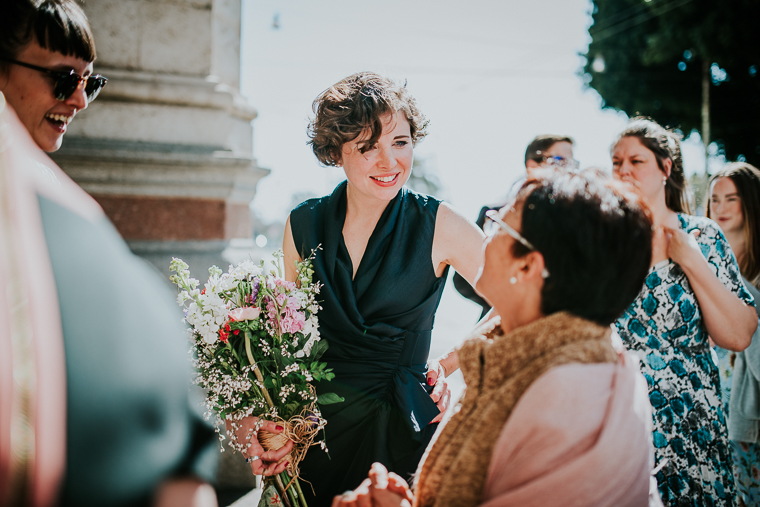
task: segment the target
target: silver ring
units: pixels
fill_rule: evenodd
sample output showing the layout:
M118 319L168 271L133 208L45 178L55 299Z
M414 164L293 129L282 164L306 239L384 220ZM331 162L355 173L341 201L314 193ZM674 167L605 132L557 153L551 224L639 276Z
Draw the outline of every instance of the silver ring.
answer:
M254 456L247 458L246 457L246 462L252 463L253 462L257 460L260 460L260 458L258 455L254 455Z

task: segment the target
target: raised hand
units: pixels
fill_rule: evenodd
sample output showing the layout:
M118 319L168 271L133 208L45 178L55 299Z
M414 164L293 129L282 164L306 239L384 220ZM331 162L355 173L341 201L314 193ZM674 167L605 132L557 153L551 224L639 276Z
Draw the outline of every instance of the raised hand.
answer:
M688 233L679 228L672 228L662 225L667 243L667 254L670 259L682 266L687 264L697 256L701 259L702 257L701 250L696 240L700 236L700 231L696 229Z

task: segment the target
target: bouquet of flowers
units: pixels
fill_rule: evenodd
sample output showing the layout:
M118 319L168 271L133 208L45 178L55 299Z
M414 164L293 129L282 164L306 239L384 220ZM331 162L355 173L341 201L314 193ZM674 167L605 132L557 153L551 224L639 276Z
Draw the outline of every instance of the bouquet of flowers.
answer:
M197 374L194 382L206 390L208 415L216 415L218 424L227 421L230 447L246 455L247 442L238 442L237 435L243 417L258 416L257 432L263 420L277 421L286 429L279 435L258 431L258 438L265 450L281 448L289 439L294 441L293 451L282 460L289 460L288 471L267 480L277 489L282 500L293 507L306 505L298 479L298 465L310 446L318 444L327 452L324 440L316 441L318 433L326 425L317 405L344 401L332 392L317 396L311 381L330 380L335 376L319 359L328 347L326 341L320 340L316 315L320 307L316 300L321 285L312 281L314 251L307 260L296 263L297 283L286 281L282 275L282 252L276 252L273 270L265 272L264 265L246 261L230 267L226 274L214 265L209 270L209 278L202 290L198 289L199 281L190 277L187 263L174 257L169 268L176 273L169 279L179 287L178 304L185 308L185 321L190 327L193 362Z

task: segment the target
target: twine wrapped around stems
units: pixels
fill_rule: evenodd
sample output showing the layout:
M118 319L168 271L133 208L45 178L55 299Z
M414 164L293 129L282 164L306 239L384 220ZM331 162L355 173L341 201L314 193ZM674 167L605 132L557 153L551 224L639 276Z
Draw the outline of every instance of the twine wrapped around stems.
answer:
M299 464L304 458L309 447L313 445L318 433L323 427L315 413L315 403L307 407L298 415L292 417L286 421L280 418L276 421L283 426L284 430L277 435L264 430L259 430L258 435L259 442L265 451L281 449L291 439L294 443L292 451L277 462L289 461L288 469L292 477L299 477Z

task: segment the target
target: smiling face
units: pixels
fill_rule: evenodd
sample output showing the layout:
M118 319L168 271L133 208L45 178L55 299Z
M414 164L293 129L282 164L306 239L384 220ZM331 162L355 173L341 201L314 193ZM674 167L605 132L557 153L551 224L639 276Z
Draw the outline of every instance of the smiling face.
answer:
M739 233L743 231L744 221L741 198L738 193L736 186L732 179L727 177L716 178L710 189L710 215L719 225L724 233Z
M341 150L341 158L340 163L343 167L349 184L350 192L355 192L364 198L368 198L389 201L393 199L410 176L413 159L413 147L409 123L403 113L397 112L392 115L388 114L382 117L383 131L375 146L366 146L366 140L371 136L367 131L357 138L344 144Z
M48 74L18 65L8 63L6 72L0 75L0 87L5 97L40 148L47 152L53 152L60 148L68 124L78 112L86 108L88 103L82 84L69 98L62 101L56 100L53 94L54 79ZM87 62L75 56L69 56L43 48L33 39L16 57L18 61L56 71L68 71L72 70L85 78L92 74L92 62Z
M612 156L613 174L616 178L630 183L637 187L648 200L652 203L659 201L665 202L665 191L664 180L669 172L673 161L667 160L663 161L665 172L659 168L655 154L643 145L637 137L627 136L620 139L613 149Z

